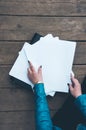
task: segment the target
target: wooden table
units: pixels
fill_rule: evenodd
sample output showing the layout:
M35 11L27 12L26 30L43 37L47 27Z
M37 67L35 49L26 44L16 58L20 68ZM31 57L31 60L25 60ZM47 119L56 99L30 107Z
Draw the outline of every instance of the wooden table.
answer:
M43 35L46 35L47 33L51 33L55 36L59 36L61 40L62 39L74 41L77 41L77 46L76 51L73 68L74 72L76 76L80 81L81 82L83 78L86 74L86 1L84 0L0 0L0 130L35 130L34 115L34 107L35 109L34 100L34 95L32 91L25 88L21 88L20 86L15 85L11 83L8 73L12 66L18 54L18 53L25 41L30 41L35 32L37 32ZM65 100L67 96L68 95L64 94L57 93L54 98L52 98L48 97L48 101L52 117L56 110L57 110L61 107Z

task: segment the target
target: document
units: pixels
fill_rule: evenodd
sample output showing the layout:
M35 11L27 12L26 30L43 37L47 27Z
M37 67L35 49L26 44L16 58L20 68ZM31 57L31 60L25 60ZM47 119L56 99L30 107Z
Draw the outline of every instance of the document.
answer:
M49 93L52 97L55 93L56 92L68 92L68 88L67 83L70 83L70 75L72 68L75 51L76 46L76 42L67 41L63 40L61 40L57 37L54 37L50 34L49 34L44 37L40 38L40 40L34 44L32 45L28 44L30 43L25 43L21 51L20 52L18 57L11 70L9 74L10 75L32 86L33 88L33 85L28 78L27 73L27 68L29 67L28 60L32 62L32 63L35 67L36 71L40 65L42 65L42 69L44 84L46 95L49 95Z

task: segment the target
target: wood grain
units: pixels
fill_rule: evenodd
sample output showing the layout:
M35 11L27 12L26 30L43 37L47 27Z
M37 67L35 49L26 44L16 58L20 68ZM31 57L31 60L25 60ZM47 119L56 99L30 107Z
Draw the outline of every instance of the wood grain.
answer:
M14 0L10 1L11 0L3 1L5 0L1 1L0 2L0 14L11 15L36 15L34 16L39 15L43 16L50 15L48 16L53 15L57 15L59 16L64 15L68 16L66 15L72 15L77 13L76 7L75 0L64 0L66 1L62 0L38 0L34 1L36 0L26 0L22 1L24 0L12 1Z
M7 64L5 65L9 64L7 65L12 64L13 64L18 56L19 54L19 50L20 52L23 46L24 42L8 42L4 41L6 42L0 42L0 64L5 64L3 65Z
M83 80L83 79L86 75L86 65L74 65L73 68L74 74L75 72L75 76L80 82L80 84Z
M34 94L33 92L23 88L22 90L22 88L20 89L14 88L16 89L12 88L8 89L4 88L5 89L0 89L0 100L1 98L0 105L1 103L0 111L14 111L29 110L34 110L35 108L35 104L34 100L35 100ZM48 97L47 96L49 107L51 110L56 110L60 108L66 99L67 98L67 94L63 94L57 93L54 98ZM56 102L58 103L55 103Z
M77 64L86 65L86 42L78 42L77 44L75 53L74 64Z
M51 33L55 36L59 36L61 38L59 39L72 40L86 40L86 18L84 17L80 18L82 17L28 17L10 16L1 16L0 19L0 40L30 40L34 33L37 32L43 35L45 35L49 33Z
M35 130L35 125L32 124L35 124L35 119L34 118L35 114L34 111L15 111L13 112L0 112L0 129L3 130L12 130L10 129L17 130ZM53 116L55 112L56 111L51 111L51 116Z
M84 14L86 14L86 1L85 0L77 0L77 4L76 5L77 5L77 11L81 16L84 16ZM86 16L86 15L85 16Z
M34 117L34 112L32 111L19 111L21 112L17 111L19 112L0 112L0 129L3 130L9 130L13 129L14 130L35 130L35 125L32 124L35 124Z
M3 0L3 1L1 0L0 3L0 14L7 15L21 15L21 16L25 15L30 16L30 15L34 16L38 15L36 16L52 16L50 15L55 16L86 16L86 1L84 0L68 0L70 1L66 0L65 1L63 0L51 0L53 1L49 0L45 1L46 0L28 0L30 1L26 0L10 0L12 1L8 0L7 1Z

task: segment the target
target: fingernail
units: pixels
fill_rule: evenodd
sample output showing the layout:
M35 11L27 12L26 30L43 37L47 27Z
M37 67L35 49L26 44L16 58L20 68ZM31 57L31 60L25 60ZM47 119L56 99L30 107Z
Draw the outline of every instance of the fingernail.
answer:
M42 68L42 65L39 67Z
M28 62L29 63L30 63L29 59Z
M68 86L71 84L67 83Z

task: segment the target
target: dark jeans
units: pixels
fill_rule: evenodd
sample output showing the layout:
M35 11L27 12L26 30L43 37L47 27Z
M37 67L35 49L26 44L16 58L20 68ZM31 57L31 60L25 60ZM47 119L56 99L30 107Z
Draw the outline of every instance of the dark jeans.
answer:
M84 123L84 119L82 115L75 105L74 104L74 100L75 100L70 94L67 99L63 105L62 108L59 109L59 112L58 110L52 119L53 123L53 124L60 127L64 130L75 130L77 125L77 124L82 123ZM82 87L82 93L85 94L86 92L86 77L85 77L81 85Z

